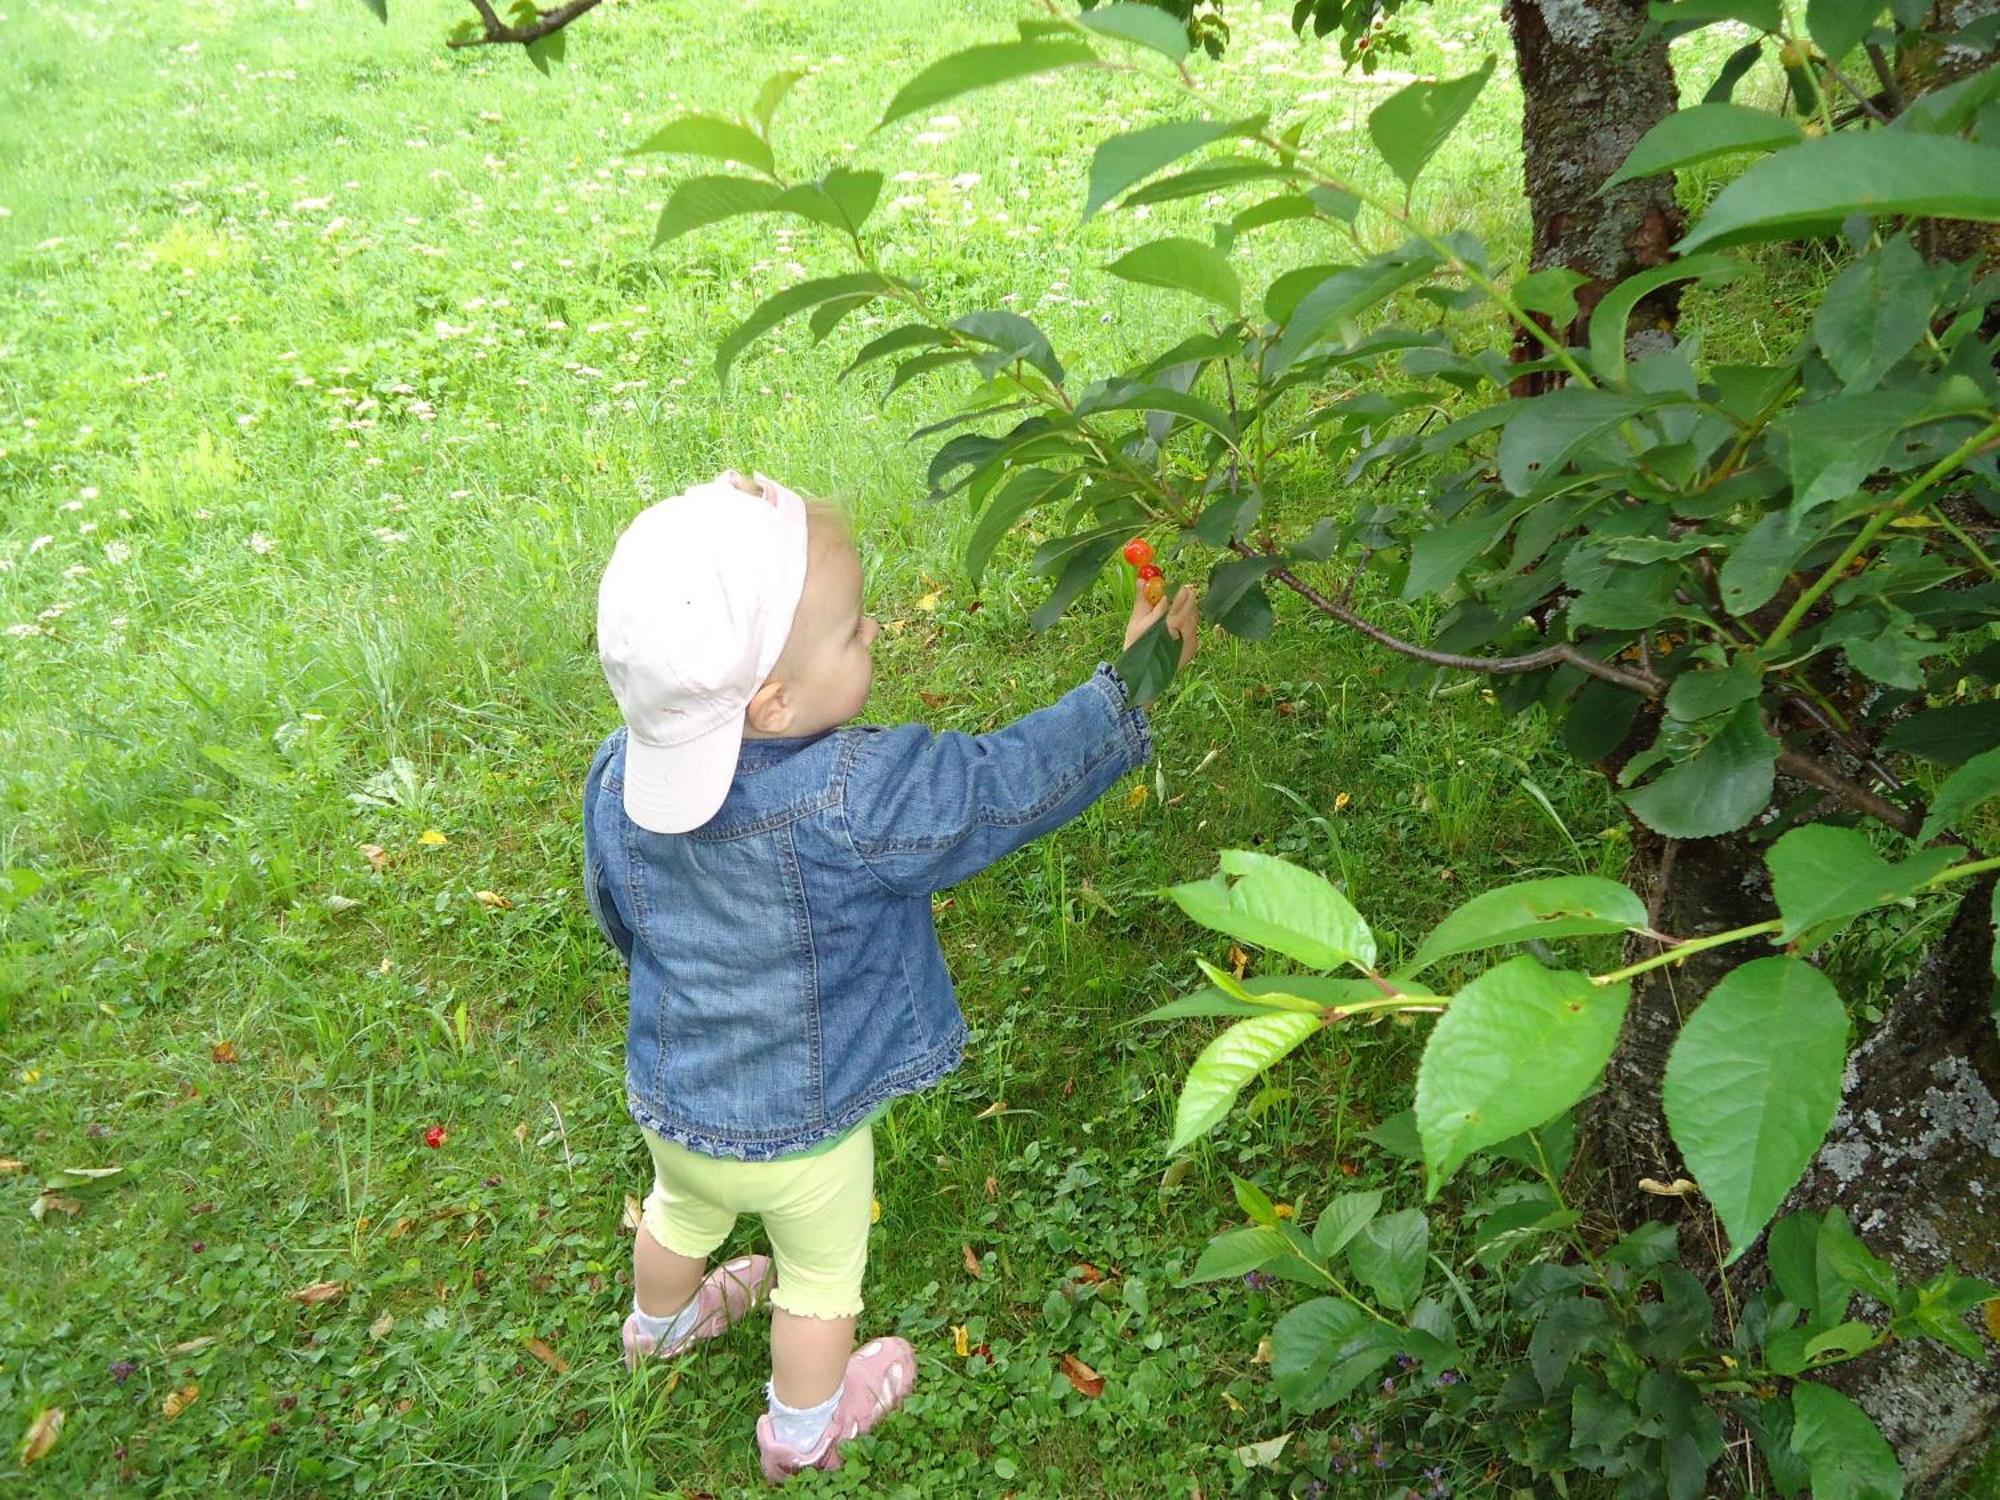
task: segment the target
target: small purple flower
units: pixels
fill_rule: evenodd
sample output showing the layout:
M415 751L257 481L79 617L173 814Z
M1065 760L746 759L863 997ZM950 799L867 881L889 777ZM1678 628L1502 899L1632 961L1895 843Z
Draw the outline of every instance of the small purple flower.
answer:
M1274 1285L1274 1278L1260 1271L1252 1270L1244 1274L1243 1281L1247 1288L1253 1291L1263 1291Z
M1303 1500L1319 1500L1327 1492L1324 1483L1316 1479L1309 1483L1303 1492Z
M1386 1377L1381 1383L1381 1391L1384 1396L1393 1397L1397 1392L1396 1380L1392 1377Z
M1435 1383L1440 1387L1447 1387L1460 1383L1461 1377L1455 1370L1448 1369L1439 1373Z
M121 1359L111 1364L110 1371L116 1383L121 1386L138 1370L136 1364L128 1360Z
M1413 1367L1417 1362L1415 1358L1406 1352L1398 1352L1394 1358L1398 1369L1406 1371Z
M1424 1471L1424 1477L1432 1483L1429 1494L1437 1500L1441 1500L1449 1495L1449 1486L1443 1477L1442 1465L1432 1467Z

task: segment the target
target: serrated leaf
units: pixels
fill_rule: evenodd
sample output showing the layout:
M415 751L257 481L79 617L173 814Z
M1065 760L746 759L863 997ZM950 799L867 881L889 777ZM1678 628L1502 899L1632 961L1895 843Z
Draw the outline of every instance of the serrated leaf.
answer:
M1125 687L1129 702L1135 707L1144 707L1153 703L1170 683L1178 670L1182 644L1169 632L1166 619L1163 615L1122 653L1113 668Z
M1846 1395L1818 1383L1801 1381L1792 1390L1794 1421L1790 1449L1810 1464L1812 1500L1902 1500L1905 1479L1894 1453L1869 1416Z
M1167 1154L1174 1154L1208 1131L1226 1115L1242 1086L1322 1028L1317 1015L1286 1011L1239 1021L1207 1045L1190 1069L1177 1104L1175 1123Z
M1475 73L1451 81L1410 83L1370 112L1368 125L1371 139L1397 177L1409 187L1470 109L1492 75L1496 61L1490 54Z
M1869 392L1845 393L1795 408L1782 425L1789 444L1789 463L1794 493L1791 514L1796 522L1820 505L1852 495L1886 460L1895 435L1924 415L1930 404L1926 395L1913 391L1878 390Z
M1212 1238L1204 1248L1186 1281L1193 1283L1239 1277L1275 1258L1290 1252L1289 1242L1278 1229L1261 1226L1226 1231Z
M994 354L979 357L989 375L1017 360L1025 362L1042 372L1051 382L1060 385L1064 377L1064 371L1045 334L1027 317L1005 310L986 310L968 314L954 321L951 328L993 348Z
M1368 1317L1348 1302L1321 1296L1295 1307L1279 1320L1271 1333L1273 1387L1287 1407L1305 1413L1320 1411L1342 1399L1393 1357L1400 1345L1398 1331Z
M1729 282L1744 274L1744 268L1734 260L1718 255L1686 257L1670 264L1641 271L1624 279L1601 299L1590 318L1589 336L1592 364L1601 380L1620 385L1626 380L1626 351L1629 317L1639 301L1661 287L1677 281L1695 279L1712 286Z
M1919 836L1919 841L1927 843L1948 828L1962 826L1967 817L2000 792L2000 746L1972 758L1946 779L1938 791ZM1996 951L1996 962L2000 962L2000 951Z
M1729 1235L1732 1263L1755 1239L1818 1149L1839 1103L1848 1024L1840 998L1824 975L1796 958L1769 957L1740 966L1717 983L1682 1029L1669 1056L1662 1083L1663 1106L1677 1146Z
M947 56L929 65L897 92L875 129L879 130L897 120L934 107L967 92L1066 67L1096 62L1096 54L1081 40L1058 37L1043 37L975 46Z
M1239 279L1226 257L1211 245L1185 237L1171 237L1143 244L1103 268L1121 279L1190 293L1216 304L1233 315L1240 308L1241 290Z
M872 362L915 348L934 348L951 343L949 334L928 324L909 323L878 336L863 346L841 373L841 379Z
M1383 1195L1378 1189L1340 1195L1331 1201L1314 1227L1312 1238L1315 1249L1323 1256L1330 1259L1341 1251L1379 1212Z
M1497 409L1506 413L1497 459L1502 482L1511 494L1524 495L1558 470L1581 449L1606 434L1642 409L1642 402L1623 394L1571 384L1545 395L1509 403Z
M858 272L808 280L780 292L765 300L718 345L715 360L718 378L726 381L729 370L739 355L756 339L787 319L830 300L866 293L878 293L889 290L893 283L874 272Z
M1685 672L1674 680L1665 698L1665 706L1671 716L1684 722L1693 722L1728 711L1759 696L1762 690L1762 676L1750 662L1737 656L1721 669L1699 669Z
M752 116L767 134L777 110L792 89L805 75L804 70L780 70L766 78L751 109Z
M39 1410L29 1424L20 1446L20 1464L24 1468L45 1458L56 1446L66 1419L65 1409L58 1407L46 1407Z
M1141 3L1119 3L1085 11L1076 18L1084 27L1099 34L1142 45L1178 63L1188 54L1189 46L1186 28L1181 22L1155 6Z
M1619 170L1606 181L1600 193L1628 180L1678 170L1729 154L1747 151L1771 151L1800 142L1805 137L1796 124L1778 114L1719 101L1682 109L1667 115L1638 141Z
M1778 743L1764 728L1758 703L1751 700L1734 711L1719 732L1691 759L1675 764L1649 784L1624 794L1624 800L1647 826L1672 838L1710 837L1742 827L1767 806L1774 786Z
M1406 1311L1421 1294L1429 1242L1428 1222L1421 1210L1412 1208L1365 1222L1346 1246L1348 1261L1357 1279L1372 1291L1382 1304L1398 1312Z
M1456 1167L1474 1152L1543 1125L1575 1104L1594 1083L1614 1047L1629 998L1629 984L1597 986L1586 975L1550 969L1524 954L1486 971L1454 996L1427 1043L1418 1071L1415 1114L1429 1174L1426 1193L1433 1198Z
M1816 342L1850 394L1872 391L1891 368L1922 339L1929 328L1933 303L1932 276L1906 236L1898 236L1846 269L1830 284L1815 314L1813 326Z
M1957 859L1955 849L1919 849L1898 865L1884 860L1865 836L1856 830L1819 824L1792 829L1774 843L1767 854L1773 893L1784 922L1776 942L1791 943L1807 931L1911 896ZM2000 750L1991 754L2000 770Z
M769 175L774 170L774 160L767 142L752 129L735 121L708 114L689 114L671 121L634 149L641 153L653 152L702 156L747 166Z
M722 173L688 178L677 185L659 219L654 240L655 245L664 244L687 232L745 214L767 211L781 191L774 183Z
M1224 850L1220 857L1220 871L1208 880L1172 887L1166 893L1194 920L1241 941L1280 952L1314 969L1332 969L1351 964L1365 969L1373 965L1377 948L1371 931L1348 900L1324 878L1281 859L1244 850Z
M1414 974L1445 957L1520 942L1616 932L1646 925L1645 903L1625 885L1599 877L1573 876L1521 882L1480 894L1457 907L1426 937L1407 968Z
M791 213L849 234L857 233L872 212L878 199L883 180L881 172L836 167L815 181L798 184L786 189L772 200L768 207L773 211Z
M966 549L966 568L974 584L979 584L996 545L1026 514L1040 505L1065 497L1075 489L1080 477L1075 471L1057 471L1036 467L1014 473L982 510Z
M1877 130L1836 133L1785 149L1756 163L1718 195L1692 231L1675 246L1679 254L1772 238L1793 238L1835 227L1850 214L1925 216L2000 221L2000 150L1952 137L1930 137Z
M1173 162L1203 146L1232 136L1253 135L1264 127L1265 115L1234 121L1195 120L1162 122L1110 137L1099 143L1092 157L1083 220L1087 220L1112 199Z

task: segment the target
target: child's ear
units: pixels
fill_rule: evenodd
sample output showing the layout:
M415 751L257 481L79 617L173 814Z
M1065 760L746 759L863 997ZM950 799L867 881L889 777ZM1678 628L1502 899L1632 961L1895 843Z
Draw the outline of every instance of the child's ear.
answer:
M795 714L784 692L783 684L776 679L766 681L755 693L747 706L746 718L751 727L760 734L781 735L791 726Z

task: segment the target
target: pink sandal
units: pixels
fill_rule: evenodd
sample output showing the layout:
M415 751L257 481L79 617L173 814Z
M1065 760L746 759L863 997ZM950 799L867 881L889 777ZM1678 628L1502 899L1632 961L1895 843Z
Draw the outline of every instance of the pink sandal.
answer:
M718 1266L705 1277L694 1298L699 1311L692 1328L681 1338L661 1344L639 1330L637 1312L627 1318L622 1335L625 1363L634 1370L647 1358L670 1359L684 1352L695 1343L716 1337L761 1304L773 1273L772 1262L765 1256L748 1256Z
M913 1347L900 1337L872 1340L849 1358L843 1379L839 1400L823 1434L811 1449L801 1450L777 1440L768 1414L757 1421L757 1439L764 1476L774 1485L807 1468L838 1469L843 1464L838 1445L869 1431L902 1403L916 1383L916 1362Z

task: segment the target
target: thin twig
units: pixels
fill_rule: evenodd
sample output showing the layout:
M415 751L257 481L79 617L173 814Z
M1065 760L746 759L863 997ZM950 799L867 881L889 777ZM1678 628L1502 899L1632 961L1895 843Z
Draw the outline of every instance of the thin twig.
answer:
M1924 815L1889 800L1851 780L1815 758L1788 748L1782 748L1777 756L1776 765L1778 770L1827 791L1857 810L1866 813L1898 831L1914 837L1922 827Z
M573 21L599 4L601 0L572 0L552 10L538 14L536 20L518 27L509 26L500 20L489 0L469 0L480 15L484 28L483 35L471 38L453 38L447 42L451 48L500 44L529 44L561 30Z

